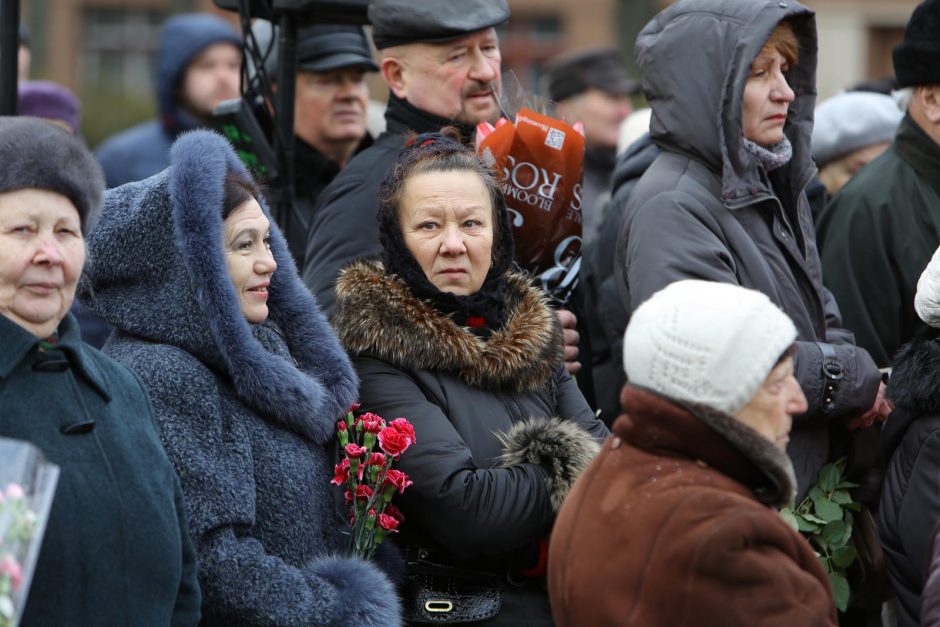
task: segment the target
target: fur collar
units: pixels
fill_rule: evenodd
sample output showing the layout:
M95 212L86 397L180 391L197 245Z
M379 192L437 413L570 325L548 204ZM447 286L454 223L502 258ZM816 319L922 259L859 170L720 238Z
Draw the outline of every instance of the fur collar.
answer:
M337 305L334 323L341 342L352 355L368 354L409 369L453 371L468 385L496 391L527 392L540 388L562 362L562 344L560 327L542 292L532 286L523 274L507 273L508 291L505 324L484 340L455 323L428 303L414 296L403 281L394 275L387 275L381 261L356 261L342 271L337 282Z
M80 292L82 302L106 321L130 335L156 343L175 345L229 378L236 396L264 417L322 444L333 437L335 422L356 398L357 380L351 366L314 299L300 281L284 240L263 202L262 206L271 223L271 249L278 266L271 278L268 322L253 327L244 318L224 260L221 210L224 178L229 170L248 176L230 144L215 132L195 131L182 135L170 150L171 167L154 177L107 191L101 222L88 239L89 258Z
M614 426L614 433L636 446L650 452L700 460L749 488L760 502L776 507L792 504L796 491L795 471L787 454L762 435L733 417L705 406L681 403L644 388L628 385L621 396L627 417L622 417Z
M892 373L886 389L886 395L897 407L906 409L916 414L940 413L940 339L927 341L916 340L902 346L892 360Z
M940 415L940 340L915 340L901 347L892 360L892 373L885 392L886 396L896 407L882 429L882 451L886 458L890 458L894 451L901 443L909 429L915 422Z

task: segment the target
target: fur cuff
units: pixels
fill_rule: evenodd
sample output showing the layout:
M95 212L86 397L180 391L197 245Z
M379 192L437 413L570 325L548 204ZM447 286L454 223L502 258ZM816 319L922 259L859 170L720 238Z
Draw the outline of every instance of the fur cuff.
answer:
M335 596L323 601L325 605L332 601L333 619L329 620L330 624L341 625L355 625L359 627L393 627L401 625L401 612L399 600L393 585L373 564L356 558L334 556L316 560L308 566L309 572L335 585Z
M508 432L496 434L503 446L503 452L497 461L500 467L508 467L524 463L536 464L543 467L548 473L547 484L553 509L557 513L574 482L600 450L600 446L591 435L574 422L556 418L532 418L516 423Z

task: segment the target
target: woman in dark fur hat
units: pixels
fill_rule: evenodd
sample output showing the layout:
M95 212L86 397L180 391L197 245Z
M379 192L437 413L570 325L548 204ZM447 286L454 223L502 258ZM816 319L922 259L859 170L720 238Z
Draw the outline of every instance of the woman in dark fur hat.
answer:
M199 619L199 596L194 549L186 530L186 515L179 484L159 440L145 389L128 369L82 341L76 319L68 312L87 256L85 242L99 209L104 188L102 172L87 149L67 131L34 117L0 117L0 282L0 438L26 439L61 470L21 625L195 625ZM0 623L7 624L7 614L0 607ZM0 472L11 462L1 457Z
M446 129L442 134L421 134L404 148L382 187L379 215L382 259L354 263L343 271L337 285L336 327L342 343L352 355L360 377L362 408L389 418L404 416L414 424L418 441L399 461L415 484L400 496L405 519L399 539L410 563L405 618L419 623L435 616L456 620L488 620L487 625L552 624L544 581L544 541L570 485L608 432L592 413L563 364L561 330L542 293L513 268L513 249L507 214L495 179L485 164Z
M204 130L183 135L171 149L171 167L148 179L108 191L99 225L88 244L94 262L83 297L88 306L117 329L105 351L137 372L150 392L163 443L180 476L189 515L189 530L197 550L204 625L329 625L383 626L399 624L399 605L390 581L367 562L335 556L341 548L338 518L329 489L332 467L327 447L332 444L336 422L355 399L357 381L350 364L316 304L298 278L284 240L234 150L221 136Z

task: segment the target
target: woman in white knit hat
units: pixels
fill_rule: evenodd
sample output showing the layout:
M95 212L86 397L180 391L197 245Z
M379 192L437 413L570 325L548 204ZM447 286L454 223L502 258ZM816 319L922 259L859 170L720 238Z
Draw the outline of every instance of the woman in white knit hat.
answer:
M549 586L557 625L717 626L754 625L836 625L836 615L825 572L808 543L785 523L774 509L791 502L796 489L793 468L785 450L793 416L805 412L807 402L793 374L793 344L798 334L791 320L762 293L731 285L686 279L661 289L635 311L624 337L624 365L629 381L621 396L625 414L614 424L613 435L570 492L554 527L549 555Z

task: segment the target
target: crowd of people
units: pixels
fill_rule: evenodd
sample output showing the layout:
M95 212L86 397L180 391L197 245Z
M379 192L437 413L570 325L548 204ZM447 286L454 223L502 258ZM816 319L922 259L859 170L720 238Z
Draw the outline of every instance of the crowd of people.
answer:
M515 261L512 221L497 174L476 151L475 127L501 117L501 56L496 28L511 18L507 0L371 0L370 26L309 25L298 30L292 213L283 225L269 209L269 194L210 121L217 105L240 95L243 37L218 14L177 14L165 23L156 65L159 118L124 131L90 152L80 138L80 102L62 86L20 77L19 116L0 119L0 436L31 442L62 471L21 625L63 625L585 625L940 625L940 298L940 0L923 0L894 53L895 85L865 85L816 103L817 33L814 11L794 1L679 0L653 18L635 40L639 81L629 76L616 49L590 49L561 55L546 66L545 88L559 118L582 123L584 139L582 279L569 305L554 305ZM416 439L397 464L412 482L394 501L404 522L370 560L349 554L345 496L330 485L339 451L335 429L350 409L411 421ZM778 510L833 497L821 475L835 462L851 495L852 522L822 530L824 539L851 534L847 592L840 594L831 564ZM366 74L377 71L390 89L381 132L371 135ZM247 35L271 50L278 29L259 18ZM277 76L277 56L247 71ZM28 35L21 30L21 62L29 63ZM632 111L641 91L648 108Z

